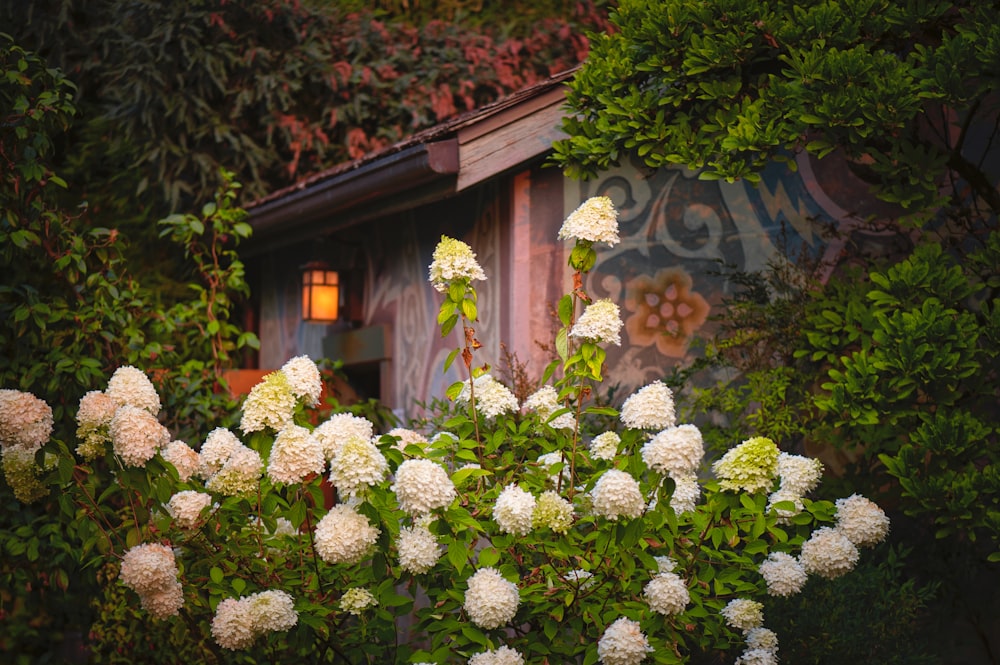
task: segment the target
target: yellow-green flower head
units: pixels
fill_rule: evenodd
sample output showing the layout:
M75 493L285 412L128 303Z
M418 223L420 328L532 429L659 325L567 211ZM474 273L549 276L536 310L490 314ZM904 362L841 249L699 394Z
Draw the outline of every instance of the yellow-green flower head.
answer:
M433 287L440 292L445 292L452 281L460 279L473 280L485 280L486 276L483 270L476 260L476 255L466 243L443 235L433 254L433 260L429 270L429 279Z
M771 490L778 472L779 449L771 439L764 437L753 437L731 449L719 460L713 464L713 471L720 482L721 487L728 490L754 492L760 490Z
M293 417L296 401L296 397L288 377L283 371L278 370L267 375L256 385L251 390L244 403L240 428L245 433L259 431L268 428L276 432L281 430Z
M610 198L605 196L596 196L586 200L566 218L558 234L559 239L577 239L592 242L603 242L612 247L620 241L618 226L618 215Z
M50 490L38 480L41 470L35 462L35 453L21 447L11 447L0 450L0 456L5 479L17 499L23 503L31 503L48 495Z
M340 600L340 605L341 609L353 615L360 615L365 609L377 605L377 601L373 594L365 588L355 587L345 591Z
M547 527L557 533L566 533L572 524L573 520L573 508L570 503L555 492L550 490L542 493L538 498L533 511L533 522L536 527Z

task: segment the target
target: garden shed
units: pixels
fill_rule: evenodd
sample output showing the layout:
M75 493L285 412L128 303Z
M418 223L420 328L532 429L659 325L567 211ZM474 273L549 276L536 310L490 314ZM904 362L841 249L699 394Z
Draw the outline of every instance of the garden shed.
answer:
M692 338L710 330L712 313L724 302L727 286L720 269L759 270L779 255L779 247L815 254L837 252L820 234L824 225L879 213L864 184L832 157L821 164L800 156L797 173L780 166L764 173L760 185L703 180L685 169L658 169L626 164L591 181L572 181L545 163L561 133L565 87L572 70L353 161L318 174L248 205L254 235L243 251L254 296L252 324L261 339L260 369L276 368L295 355L341 360L352 384L363 397L376 397L402 415L412 416L414 405L443 395L447 385L462 378L457 362L445 376L441 366L450 351L460 345L460 327L442 340L435 320L441 297L426 280L432 253L443 234L470 244L489 279L479 284L478 362L497 366L506 348L537 379L553 355L550 347L558 324L553 312L558 299L571 288L567 243L556 238L564 217L590 196L608 195L619 212L621 244L598 251L598 261L585 286L591 297L612 299L622 308L622 347L608 349L607 376L624 394L690 361ZM337 321L319 323L302 320L303 268L320 266L337 271L339 311Z

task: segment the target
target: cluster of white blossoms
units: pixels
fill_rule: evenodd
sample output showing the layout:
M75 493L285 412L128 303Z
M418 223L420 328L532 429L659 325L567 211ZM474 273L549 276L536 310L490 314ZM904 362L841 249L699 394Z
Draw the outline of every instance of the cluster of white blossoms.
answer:
M624 617L620 617L606 628L598 643L598 655L603 665L636 665L645 659L646 655L653 651L646 636L642 632L638 622Z
M445 508L453 501L457 494L454 484L443 467L429 459L410 459L402 462L397 469L394 482L391 488L395 493L401 509L413 516L420 516L439 508Z
M675 487L670 499L670 506L677 515L688 512L692 512L696 509L697 503L701 495L701 486L696 475L693 471L692 473L674 473L670 474L670 478L674 481Z
M287 361L282 367L280 371L285 374L292 393L304 403L309 406L317 406L322 392L322 381L320 372L315 362L307 356L297 356Z
M9 389L0 389L0 457L5 478L16 498L24 503L31 503L47 495L49 490L39 481L38 476L41 471L35 461L35 454L50 438L53 425L52 410L45 401L27 392ZM56 458L51 455L53 464Z
M608 431L595 436L592 440L589 447L591 458L608 461L613 460L617 453L618 447L621 441L620 437L615 431Z
M769 496L767 510L774 509L778 516L780 522L785 523L792 517L802 511L803 507L802 498L816 487L822 478L823 464L817 459L781 452L778 458L777 472L779 477L779 488ZM794 504L794 509L780 508L775 508L776 504L789 501Z
M744 598L732 599L721 611L721 613L730 627L739 630L745 634L752 629L761 627L763 623L763 605L759 602Z
M751 629L745 633L746 650L737 658L734 665L777 665L778 661L777 653L778 649L778 643L777 634L766 628L759 627Z
M331 462L329 480L344 497L355 497L361 495L367 488L383 481L388 471L388 462L376 445L369 440L357 438L351 438L344 442Z
M186 443L178 440L175 440L166 445L160 452L162 459L175 467L178 474L178 479L182 482L187 482L189 479L197 474L200 466L200 455Z
M191 529L200 525L202 512L213 504L211 495L193 490L184 490L174 494L165 506L167 512L178 526L183 529Z
M536 461L539 467L549 474L549 480L553 486L563 486L570 481L570 471L569 466L566 462L562 453L558 451L553 451L539 456ZM558 464L562 469L557 473L555 468Z
M161 405L159 397L154 386L143 371L132 366L120 366L112 375L105 390L106 395L120 406L131 406L143 409L155 416L159 413Z
M251 494L257 490L259 481L264 472L264 464L259 452L240 443L232 451L219 470L206 479L206 487L209 491L227 496L243 496Z
M372 551L380 533L378 528L371 525L367 517L359 513L352 507L345 504L337 504L317 524L314 534L316 551L323 560L330 564L343 563L351 564L361 561Z
M618 305L609 299L600 299L589 304L575 323L568 336L590 341L595 343L621 345L620 331L623 325Z
M209 479L221 469L234 452L242 443L233 432L226 428L218 427L210 432L201 446L198 459L199 461L197 475L205 480Z
M854 494L849 497L838 499L835 504L837 509L835 528L845 535L853 544L859 547L871 547L883 541L888 534L890 526L890 520L879 506L861 495Z
M644 588L643 595L650 608L659 613L669 616L683 613L690 601L690 594L686 584L682 578L673 572L660 572L652 577Z
M719 481L721 488L727 490L753 492L772 489L778 471L779 449L771 439L764 437L752 437L726 452L722 458L713 463L712 469Z
M651 469L664 474L690 474L697 471L704 455L702 435L695 425L685 424L664 429L647 442L641 450L642 459Z
M808 574L813 574L829 579L833 579L851 571L859 559L859 552L857 548L844 533L835 528L827 527L821 527L813 532L808 540L802 544L799 559L803 567Z
M468 580L468 585L463 606L470 619L477 625L486 629L494 629L511 621L516 613L520 600L518 586L503 578L495 568L485 567L476 571Z
M528 535L532 528L536 499L531 493L516 485L510 485L503 488L494 504L493 517L502 532L518 536Z
M769 595L785 597L799 593L807 580L808 575L804 568L797 558L785 552L771 552L765 560L759 565L759 571L765 581Z
M321 443L308 428L290 423L279 431L273 443L267 468L267 475L274 483L291 484L301 483L310 476L324 473L326 461Z
M179 573L173 550L165 545L154 543L138 544L130 549L123 556L120 572L121 581L138 594L143 608L155 617L161 619L177 615L183 604L182 588L178 578Z
M103 391L94 390L88 392L81 398L76 416L77 428L76 435L80 442L75 451L86 460L90 461L96 459L104 454L105 444L109 439L108 428L118 406L116 402Z
M618 226L618 214L610 198L606 196L590 197L566 217L558 233L558 239L569 239L582 240L590 242L603 242L612 247L620 241Z
M658 380L641 388L626 399L621 408L620 417L622 423L627 427L635 429L652 430L663 430L675 426L676 422L675 409L673 394L669 387Z
M542 493L536 501L532 519L533 525L537 527L546 527L557 533L565 534L573 524L573 505L553 490L549 490Z
M616 521L619 517L632 518L639 517L645 508L645 504L637 481L627 472L616 469L610 469L601 475L591 492L591 496L593 511L597 514Z
M476 259L476 255L466 243L443 235L441 240L434 250L429 271L429 280L435 290L442 293L448 290L449 284L456 280L487 280L486 275Z
M245 434L266 429L278 431L293 419L297 398L287 374L279 369L266 375L262 380L252 387L244 402L240 428Z
M489 420L493 420L499 415L517 412L519 407L516 397L506 386L487 373L478 377L470 384L469 380L465 381L462 389L456 398L456 402L460 404L468 404L474 396L478 413Z
M522 407L525 411L536 413L540 419L547 422L554 429L576 429L576 418L569 412L564 413L550 420L549 419L552 414L563 407L559 402L557 392L553 386L545 384L526 399Z
M468 660L468 665L524 665L524 658L519 652L504 645L494 650L489 650L475 654Z
M45 401L29 393L11 389L0 389L0 448L5 449L16 447L22 448L33 453L43 446L50 438L53 426L52 410Z
M436 538L425 525L418 524L411 527L401 527L396 545L397 544L400 565L402 569L412 574L422 574L431 569L441 556L442 550Z
M373 439L374 424L366 418L346 413L332 414L328 419L314 429L313 434L320 442L325 456L328 461L334 459L342 446L347 440L358 439L366 441Z
M156 416L145 409L126 404L118 407L109 425L108 431L115 454L119 456L125 465L142 467L171 441L170 431L157 420Z
M247 649L257 638L267 633L285 631L293 627L298 622L298 615L294 608L294 600L288 593L278 590L265 590L240 599L228 598L221 601L217 607L211 626L212 635L221 647L231 650Z
M345 591L341 597L339 603L340 608L344 611L356 616L359 616L366 608L377 606L377 601L373 594L365 588L358 587L354 587Z
M393 445L399 451L404 452L408 446L414 445L423 450L429 442L425 436L419 432L407 428L397 427L392 429L385 435L399 440Z

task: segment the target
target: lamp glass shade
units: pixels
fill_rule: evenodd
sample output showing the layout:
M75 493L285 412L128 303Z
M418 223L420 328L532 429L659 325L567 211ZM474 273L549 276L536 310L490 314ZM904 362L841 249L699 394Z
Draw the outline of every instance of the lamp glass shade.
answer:
M302 309L302 320L306 322L332 322L338 320L339 310L339 276L337 271L316 268L309 266L303 272Z

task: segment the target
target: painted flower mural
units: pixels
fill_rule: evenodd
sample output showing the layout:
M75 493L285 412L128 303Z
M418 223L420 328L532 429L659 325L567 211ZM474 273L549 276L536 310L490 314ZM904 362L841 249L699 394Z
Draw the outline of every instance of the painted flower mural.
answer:
M654 345L661 354L678 358L683 357L692 336L707 319L710 306L703 296L692 290L693 280L689 273L682 268L673 267L660 270L653 276L640 275L626 285L625 309L633 313L625 320L625 328L633 345L642 346Z

